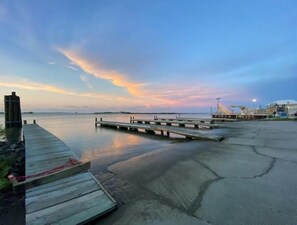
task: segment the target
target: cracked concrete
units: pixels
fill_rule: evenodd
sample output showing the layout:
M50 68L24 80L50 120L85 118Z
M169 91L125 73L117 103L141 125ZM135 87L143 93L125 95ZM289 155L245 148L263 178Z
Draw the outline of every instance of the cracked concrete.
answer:
M104 186L119 203L119 209L105 218L98 222L98 224L210 224L217 225L226 224L230 225L235 224L249 225L254 224L267 224L271 225L288 224L296 224L297 218L297 144L292 139L297 132L297 122L279 122L253 121L233 123L239 128L229 130L226 134L227 139L222 143L215 143L203 141L179 142L164 146L157 150L119 161L106 168L107 172L97 176Z
M244 179L226 178L210 186L203 198L202 205L195 213L196 216L207 219L209 221L213 224L229 224L227 225L253 224L288 225L292 225L296 224L297 218L297 200L296 196L297 194L296 165L290 162L276 161L275 165L261 177L257 177L253 179Z

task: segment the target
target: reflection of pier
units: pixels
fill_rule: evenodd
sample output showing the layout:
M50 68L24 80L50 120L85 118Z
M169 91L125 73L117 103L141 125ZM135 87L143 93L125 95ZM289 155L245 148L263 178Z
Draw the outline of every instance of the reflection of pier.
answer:
M101 118L99 122L96 119L95 126L99 125L102 127L107 127L120 129L125 130L133 131L144 132L148 134L160 134L161 136L165 136L169 137L170 133L177 134L189 139L199 139L204 140L219 141L223 140L223 137L214 135L210 135L204 134L196 130L192 129L176 127L169 126L155 125L139 123L128 123L120 122L104 121L103 122Z
M36 124L24 125L24 131L26 155L26 173L27 179L22 182L17 182L13 185L15 189L21 186L26 187L26 224L77 224L84 223L115 209L116 203L89 171L90 162L81 163L63 142L53 135ZM69 162L73 163L70 166Z

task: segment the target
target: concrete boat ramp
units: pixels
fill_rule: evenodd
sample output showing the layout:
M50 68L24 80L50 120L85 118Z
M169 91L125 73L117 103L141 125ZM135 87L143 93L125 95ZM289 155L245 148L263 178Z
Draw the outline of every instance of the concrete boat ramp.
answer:
M17 183L13 186L17 188L24 185L26 189L26 198L25 202L26 212L26 224L30 225L57 224L82 224L94 219L116 208L116 202L104 189L89 171L90 162L79 163L77 158L62 141L36 124L24 125L24 131L26 155L26 181ZM57 171L52 168L58 168L64 166L62 170ZM69 167L69 162L76 162ZM33 174L40 174L36 178ZM55 171L52 173L47 173L50 171Z
M206 134L204 134L194 129L183 128L170 126L154 125L138 123L127 123L121 122L105 121L99 120L101 121L96 121L95 124L97 126L99 125L103 127L108 127L121 129L133 131L137 131L144 130L146 133L151 134L156 134L156 132L160 132L161 136L167 135L165 136L169 137L171 132L172 133L177 134L185 137L189 139L198 139L202 140L219 141L225 139L221 136Z

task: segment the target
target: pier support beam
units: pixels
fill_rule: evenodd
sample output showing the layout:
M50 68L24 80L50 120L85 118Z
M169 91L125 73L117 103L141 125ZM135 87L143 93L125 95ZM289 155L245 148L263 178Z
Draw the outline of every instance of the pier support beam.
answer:
M138 129L136 128L129 128L129 130L134 132L138 132Z
M154 134L156 133L152 130L146 130L144 131L148 134Z

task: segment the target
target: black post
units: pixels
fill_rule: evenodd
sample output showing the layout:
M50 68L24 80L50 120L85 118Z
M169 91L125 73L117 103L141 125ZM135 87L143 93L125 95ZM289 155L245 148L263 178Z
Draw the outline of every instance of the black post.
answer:
M17 93L13 92L12 91L12 95L6 96L4 96L5 110L5 126L6 128L15 127L22 127L21 106L20 108L20 97L15 94Z

